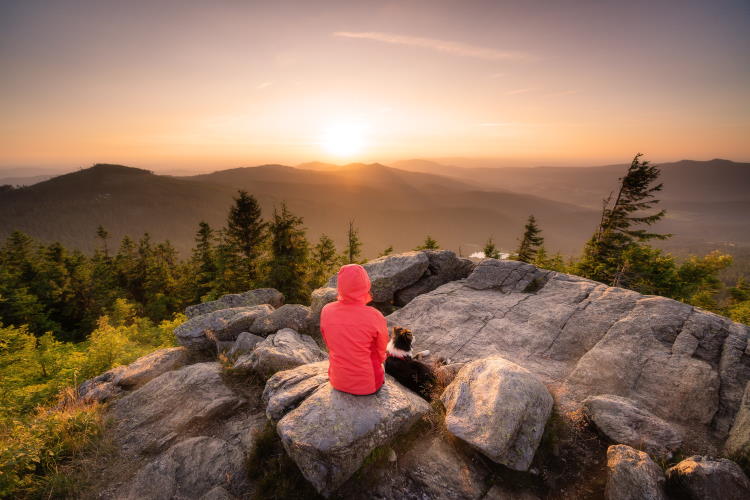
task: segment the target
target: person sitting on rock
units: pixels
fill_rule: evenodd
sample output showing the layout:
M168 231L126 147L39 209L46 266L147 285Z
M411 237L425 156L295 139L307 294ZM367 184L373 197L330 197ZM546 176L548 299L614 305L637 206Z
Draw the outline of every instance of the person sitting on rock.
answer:
M362 266L355 264L348 264L339 269L337 281L338 301L327 304L322 310L320 323L321 333L329 351L329 377L331 385L337 390L356 395L368 395L376 393L384 383L384 371L383 364L386 358L386 347L389 339L386 321L383 315L376 309L367 305L372 299L370 292L371 283L368 274Z

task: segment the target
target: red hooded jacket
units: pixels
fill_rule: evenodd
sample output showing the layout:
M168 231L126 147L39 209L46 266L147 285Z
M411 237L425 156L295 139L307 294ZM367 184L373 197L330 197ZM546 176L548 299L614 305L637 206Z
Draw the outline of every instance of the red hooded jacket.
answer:
M365 304L371 301L370 290L370 281L364 267L354 264L342 266L339 272L337 281L338 301L326 305L321 312L321 332L329 351L329 377L331 385L338 390L352 394L365 395L375 393L384 384L384 374L383 363L386 357L386 348L388 341L388 332L385 318L379 311Z

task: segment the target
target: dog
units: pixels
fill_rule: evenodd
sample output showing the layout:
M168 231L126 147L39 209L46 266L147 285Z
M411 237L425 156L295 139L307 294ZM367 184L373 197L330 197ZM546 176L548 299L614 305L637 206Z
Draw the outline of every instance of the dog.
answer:
M385 363L385 371L403 385L416 393L426 400L431 402L433 390L437 382L436 372L432 366L419 360L423 356L429 355L429 351L423 351L414 356L412 348L414 336L410 330L399 327L394 327L391 337L387 346L387 357ZM438 363L445 364L445 360L440 359Z

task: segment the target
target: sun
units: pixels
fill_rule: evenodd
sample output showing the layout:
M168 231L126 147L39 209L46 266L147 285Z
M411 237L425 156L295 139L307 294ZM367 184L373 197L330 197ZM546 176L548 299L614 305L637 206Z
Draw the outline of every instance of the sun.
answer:
M329 154L339 157L350 157L361 153L365 146L365 129L363 124L355 122L345 122L343 121L330 124L323 130L321 144L322 148Z

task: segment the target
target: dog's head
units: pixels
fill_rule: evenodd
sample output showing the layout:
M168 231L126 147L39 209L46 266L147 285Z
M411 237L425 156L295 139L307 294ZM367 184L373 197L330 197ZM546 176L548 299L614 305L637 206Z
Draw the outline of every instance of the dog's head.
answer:
M414 337L412 331L405 328L399 327L394 327L393 329L391 341L394 348L406 352L411 352Z

